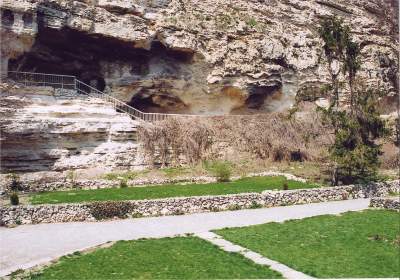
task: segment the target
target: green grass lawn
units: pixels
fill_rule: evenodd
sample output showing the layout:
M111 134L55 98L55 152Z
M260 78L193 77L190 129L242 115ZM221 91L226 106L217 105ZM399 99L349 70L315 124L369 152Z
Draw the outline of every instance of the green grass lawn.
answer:
M98 249L90 253L81 255L77 254L65 257L58 262L46 268L37 274L31 275L31 279L146 279L208 279L269 278L281 278L281 275L265 266L258 265L235 253L228 253L205 241L195 237L177 237L173 238L151 239L132 241L120 241L109 248Z
M297 270L312 276L322 278L394 278L400 276L400 220L399 213L386 210L367 210L362 212L349 212L340 216L323 216L308 218L301 220L293 220L282 223L273 223L241 228L224 229L215 232L231 241L279 262L283 263Z
M266 176L268 177L253 177L245 178L231 182L223 183L196 184L178 185L168 185L143 187L115 188L92 190L80 190L58 191L39 193L34 195L30 198L30 202L34 204L55 203L68 203L90 201L123 200L131 200L152 199L174 197L196 196L209 195L219 195L252 192L261 192L265 190L282 189L283 184L287 181L289 189L308 188L317 187L317 185L313 184L287 180L283 177L278 176L276 177Z

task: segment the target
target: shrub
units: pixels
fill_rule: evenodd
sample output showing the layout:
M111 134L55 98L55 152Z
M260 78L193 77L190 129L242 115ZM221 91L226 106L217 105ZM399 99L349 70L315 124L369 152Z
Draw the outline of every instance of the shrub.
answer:
M16 174L12 173L7 176L10 180L10 182L9 186L10 190L15 191L22 190L22 187L19 176Z
M67 172L66 178L72 182L73 184L76 181L77 177L77 175L75 171L71 170Z
M127 182L126 180L120 180L119 185L120 188L127 188L128 187Z
M229 211L241 210L242 208L240 205L236 204L232 205L231 204L228 208Z
M107 201L105 202L97 202L91 203L89 207L91 213L95 218L97 220L107 219L116 217L121 218L126 218L131 209L131 205L129 202L125 201Z
M284 190L288 190L289 188L288 183L285 181L283 184L282 189Z
M218 182L228 182L230 181L231 173L231 165L229 162L223 161L214 161L210 163L209 162L205 162L205 166L206 170L210 171L216 178Z
M258 203L253 201L249 208L251 209L255 209L262 208L262 204Z
M16 192L12 192L14 193L11 193L10 197L10 201L11 205L18 205L19 203L19 198L17 193Z
M251 18L249 19L248 19L247 23L246 21L247 25L248 25L253 28L257 26L257 22L256 19L252 18Z

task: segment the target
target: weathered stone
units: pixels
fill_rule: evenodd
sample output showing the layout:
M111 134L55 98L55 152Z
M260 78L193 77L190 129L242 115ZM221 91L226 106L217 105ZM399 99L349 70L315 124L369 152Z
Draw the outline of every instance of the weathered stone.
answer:
M50 88L42 88L35 87L32 93L27 88L11 89L0 94L1 111L2 117L0 121L2 151L1 152L1 171L34 171L51 170L60 171L81 168L97 167L110 168L116 167L125 168L133 168L137 164L137 149L136 130L137 122L133 120L127 115L116 112L114 108L100 99L92 98L80 98L76 96L72 99Z
M381 208L387 209L400 211L400 197L373 197L372 199L371 197L370 207Z
M18 15L23 11L33 12L35 16L32 30L18 28L20 20L11 28L2 28L2 38L7 38L2 44L2 60L15 59L10 68L79 74L84 81L105 84L105 89L125 101L131 102L142 110L168 112L186 112L208 114L218 114L234 112L250 112L255 108L262 111L277 111L289 108L300 90L329 82L327 64L323 55L322 43L317 34L320 19L334 15L341 16L349 26L355 39L362 47L362 66L358 75L368 83L386 89L391 98L385 101L387 111L394 110L393 99L398 89L396 74L398 70L398 5L396 1L372 0L347 1L341 0L280 1L274 0L255 1L237 0L228 2L220 0L190 1L167 0L159 1L123 1L119 0L77 1L64 0L50 1L4 0L1 5L1 9L11 9ZM37 35L37 21L42 25ZM342 94L343 102L347 101L347 95ZM38 21L35 15L40 10ZM29 61L35 57L35 64Z

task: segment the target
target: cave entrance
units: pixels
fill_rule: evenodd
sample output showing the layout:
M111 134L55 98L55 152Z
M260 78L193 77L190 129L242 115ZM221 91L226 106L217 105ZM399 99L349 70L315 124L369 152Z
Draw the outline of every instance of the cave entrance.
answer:
M247 98L246 103L247 108L252 109L260 109L264 106L265 102L268 97L272 97L278 93L279 93L280 89L281 89L281 85L279 84L280 85L251 87L249 90L249 97Z
M33 26L33 15L29 13L25 13L24 15L23 13L23 18L24 28L32 28Z
M129 105L141 111L151 113L179 113L186 112L188 108L186 104L178 97L167 93L151 94L150 94L145 90L139 93L132 97L131 101L127 103Z
M1 16L2 16L1 21L3 26L9 27L13 26L14 22L14 15L13 11L9 10L10 9L6 9L2 11Z

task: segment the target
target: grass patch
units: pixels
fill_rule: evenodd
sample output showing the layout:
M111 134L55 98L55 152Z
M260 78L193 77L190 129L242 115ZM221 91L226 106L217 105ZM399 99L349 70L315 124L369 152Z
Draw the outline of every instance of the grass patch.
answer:
M32 275L30 279L207 279L270 278L281 278L280 274L264 266L258 265L235 253L228 253L205 241L195 237L174 237L176 238L146 239L134 241L119 241L111 247L100 249L84 255L72 255L64 257L57 263L46 268L37 275Z
M169 167L165 168L161 168L160 170L166 177L171 178L184 175L189 173L190 171L188 168L184 167Z
M89 201L124 200L131 200L152 199L174 197L233 194L251 192L261 192L265 190L280 189L286 181L289 189L309 188L316 187L318 185L288 180L280 176L276 177L252 177L240 179L232 182L201 184L173 185L169 185L142 187L122 188L119 189L115 188L92 190L80 190L60 191L46 192L35 194L31 197L30 202L34 204L40 204L69 203Z
M293 220L282 223L273 223L241 228L223 229L216 232L231 241L279 262L283 263L297 270L318 278L395 278L400 275L399 252L400 248L398 242L400 235L400 222L398 212L383 210L368 210L361 212L349 212L340 216L321 216L297 220Z
M132 180L136 178L140 175L140 173L135 171L127 171L125 172L117 172L107 173L103 175L103 178L107 180Z
M389 192L388 196L389 195L391 197L399 197L400 195L400 193L398 192Z

